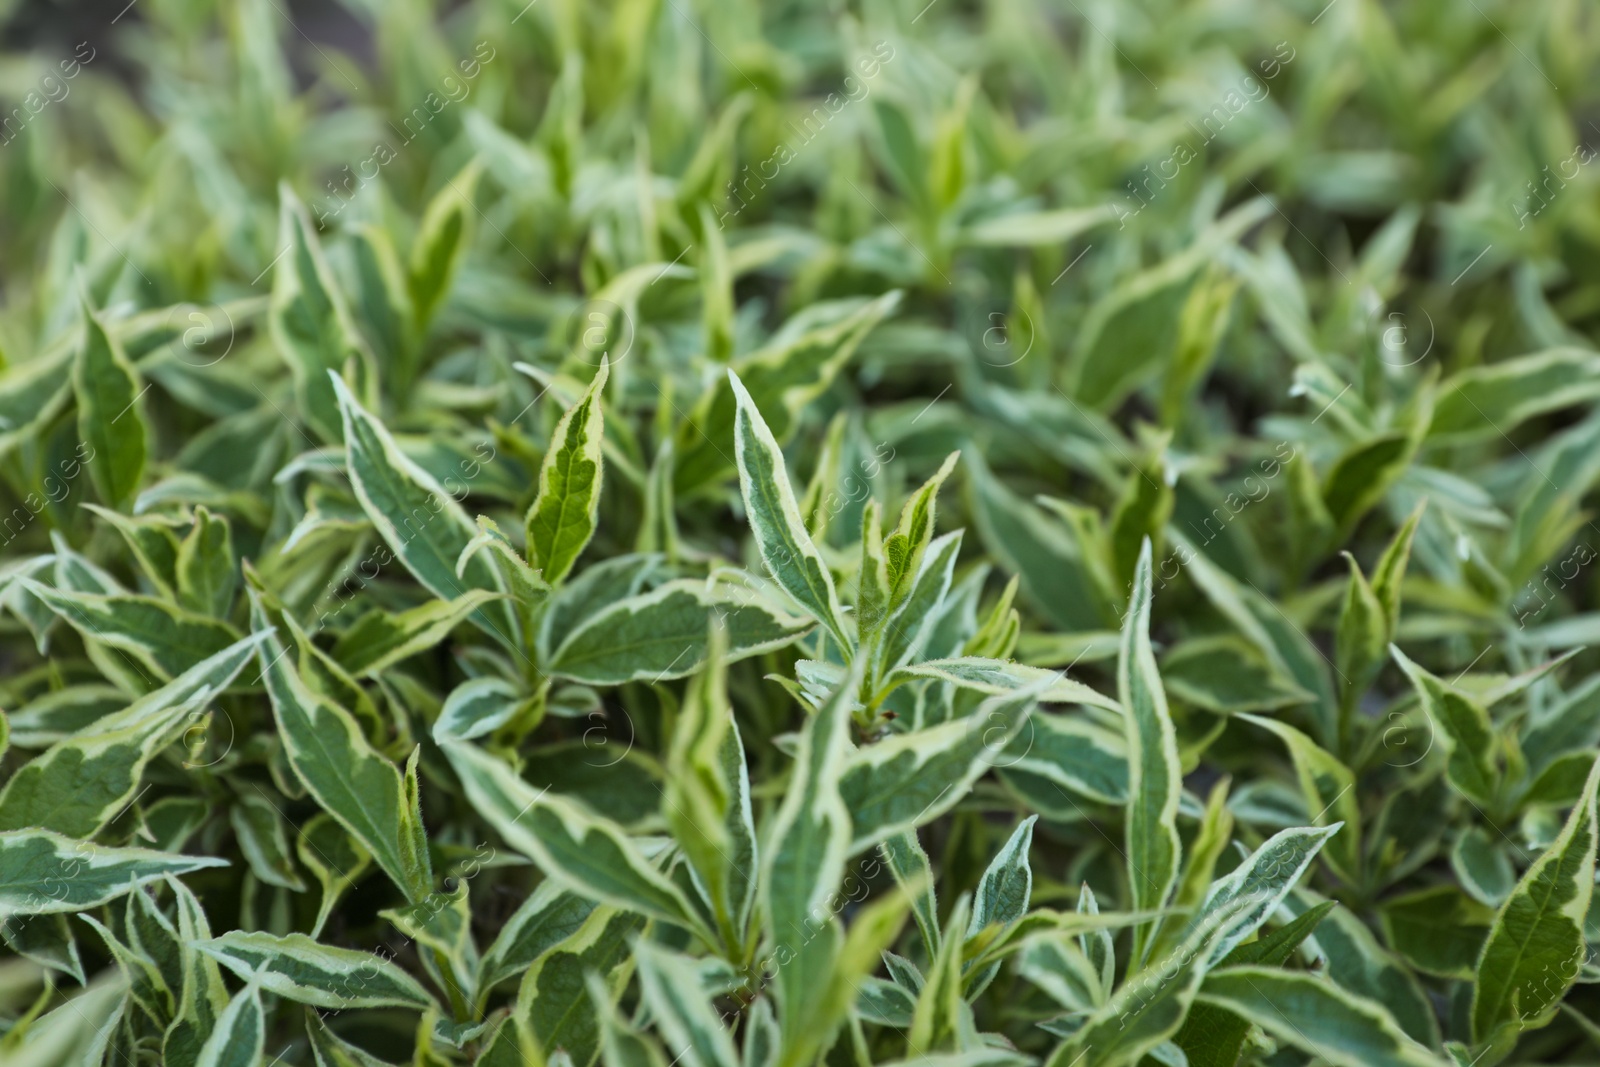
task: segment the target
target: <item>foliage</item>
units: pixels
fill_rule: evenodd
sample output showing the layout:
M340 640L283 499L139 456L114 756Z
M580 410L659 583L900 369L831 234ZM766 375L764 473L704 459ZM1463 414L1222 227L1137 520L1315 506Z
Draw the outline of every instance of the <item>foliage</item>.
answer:
M1600 675L1591 495L1600 472L1600 282L1592 134L1600 23L1577 3L993 3L357 2L317 10L267 1L152 0L0 58L3 304L0 314L0 1063L529 1065L629 1067L1402 1065L1584 1063L1599 1057Z

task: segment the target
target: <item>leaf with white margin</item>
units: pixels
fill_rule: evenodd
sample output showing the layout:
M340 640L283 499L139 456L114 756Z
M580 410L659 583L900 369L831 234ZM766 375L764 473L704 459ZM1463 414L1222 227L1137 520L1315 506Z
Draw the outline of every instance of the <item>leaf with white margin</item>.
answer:
M782 614L761 601L727 587L710 589L704 581L683 579L666 583L652 592L619 600L588 619L568 635L545 666L550 674L594 685L616 685L635 680L661 681L690 675L706 664L709 655L708 630L713 617L721 619L728 635L728 660L732 662L787 645L811 628L812 622Z
M855 753L848 759L837 786L853 827L852 854L901 832L911 830L938 817L962 799L975 781L999 757L1011 739L1019 733L1035 705L1042 683L1033 687L988 698L969 717L911 733L898 734Z
M80 632L86 639L131 653L163 679L175 678L207 658L225 650L239 640L239 634L228 624L192 613L152 597L127 594L100 594L54 589L22 576L15 583Z
M231 1001L216 1022L215 1027L198 1054L197 1067L254 1067L262 1060L265 1035L265 1020L259 987L253 983L245 986Z
M1065 819L1081 814L1081 807L1072 797L1073 793L1099 803L1119 805L1127 804L1129 771L1125 737L1083 717L1035 711L1026 728L1012 742L998 761L1001 777L1035 807L1048 815L1060 809Z
M492 732L511 720L525 699L518 689L508 681L492 677L470 679L453 690L446 699L432 730L435 741L441 744L447 740L467 740Z
M695 960L667 950L642 939L634 945L641 994L670 1048L682 1050L680 1056L687 1067L741 1067L730 1033L713 1008L710 995L703 987Z
M1119 701L1127 709L1126 724L1129 776L1126 855L1134 910L1155 910L1165 907L1177 881L1180 841L1176 826L1182 776L1175 731L1151 647L1149 630L1152 595L1152 550L1147 538L1141 548L1123 631L1117 674ZM1155 927L1143 924L1135 929L1130 967L1137 969L1143 962Z
M141 404L140 377L114 333L107 330L101 318L90 305L87 290L80 291L82 338L72 362L71 378L77 402L77 421L80 439L92 449L87 466L92 481L101 498L114 509L122 509L137 491L145 469L149 443L149 433Z
M1247 902L1247 908L1230 927L1227 935L1216 940L1209 948L1205 967L1214 966L1245 938L1256 931L1278 907L1328 840L1342 828L1342 822L1323 828L1301 827L1282 830L1264 843L1247 859L1226 876L1215 881L1192 922L1198 924L1217 911L1233 907L1238 902Z
M103 846L42 830L0 831L0 920L13 915L43 914L80 911L104 903L162 876L182 874L203 868L228 866L226 861L208 857L192 857L144 849Z
M529 563L548 585L560 584L594 534L603 480L603 455L604 416L601 399L609 374L609 363L603 356L601 366L581 399L563 414L554 429L539 471L537 495L526 516L526 543Z
M569 889L552 879L544 882L523 903L506 923L482 958L479 980L480 990L485 992L499 982L522 973L543 953L574 934L599 905L584 895Z
M1600 757L1596 759L1580 797L1556 840L1528 869L1498 911L1478 963L1472 1003L1472 1030L1477 1041L1499 1041L1505 1033L1539 1028L1552 1020L1566 992L1578 975L1586 956L1585 921L1594 887L1600 824L1597 796L1600 785Z
M787 472L782 451L737 374L730 369L728 375L736 401L734 445L745 509L759 552L774 580L833 635L844 650L854 647L844 628L839 602L829 568L807 532Z
M328 946L297 932L280 937L266 932L233 931L196 944L197 948L246 981L259 983L262 989L299 1003L335 1010L378 1007L437 1008L435 1000L412 977L388 959L368 952Z
M1498 746L1493 725L1485 708L1475 700L1439 679L1413 662L1396 647L1390 645L1392 655L1413 683L1420 702L1447 756L1446 773L1449 780L1462 794L1480 805L1495 805L1500 776L1495 764L1495 752Z
M387 546L423 586L442 599L453 600L471 589L504 592L488 559L475 555L464 561L459 577L456 568L463 552L478 533L478 527L434 477L404 455L383 423L364 409L337 375L330 374L343 422L347 471L359 502ZM471 617L493 637L509 645L514 644L516 625L511 608L503 602L479 608Z
M1308 811L1316 812L1313 821L1321 825L1329 825L1330 814L1342 822L1346 829L1338 842L1328 848L1328 858L1337 873L1347 882L1357 882L1361 869L1360 807L1357 798L1354 773L1338 759L1297 728L1268 717L1240 713L1237 717L1268 730L1280 738L1288 748Z
M1002 660L979 657L957 657L948 659L931 660L898 668L889 677L890 686L918 679L931 679L993 695L1010 693L1027 688L1037 688L1039 703L1068 703L1094 706L1120 712L1121 704L1083 684L1066 678L1065 673Z
M413 903L432 892L432 873L426 838L415 796L394 764L371 747L353 716L328 698L309 689L275 635L270 637L260 646L262 672L288 764L320 805L354 836ZM264 629L266 616L256 593L251 590L252 618L258 629Z
M915 831L906 831L888 836L880 845L880 853L899 887L911 896L911 909L929 958L936 956L941 943L942 934L938 923L935 880L927 853L922 847Z
M0 831L34 827L89 839L128 804L140 782L145 765L184 730L196 710L229 685L267 635L257 634L239 641L189 669L172 682L132 703L129 707L102 718L56 744L17 770L0 793Z
M966 936L969 940L992 923L1010 924L1026 914L1032 886L1032 874L1028 858L1036 816L1031 816L1022 821L985 870L973 899L971 914Z
M438 644L465 618L501 595L475 588L452 600L433 600L397 614L375 609L363 615L340 636L333 649L333 656L351 676L371 678L398 662Z
M792 776L783 799L763 838L760 896L769 931L781 950L792 949L794 957L776 971L777 1000L785 1013L799 1013L815 1000L819 986L828 980L840 938L827 901L841 883L852 840L850 812L840 794L840 782L852 747L849 736L853 697L861 682L864 666L859 660L801 730ZM815 915L825 916L824 924L797 946L791 941L815 925Z
M622 911L599 907L572 936L543 953L526 972L519 987L514 1017L526 1044L538 1049L565 1050L574 1067L590 1067L600 1049L599 1022L585 982L588 975L599 975L613 1004L627 985L633 965L633 947L647 925L647 919L634 911Z
M1233 924L1239 922L1247 905L1237 902L1211 914L1173 952L1149 964L1123 983L1113 996L1085 1020L1082 1026L1046 1059L1044 1067L1123 1067L1134 1063L1178 1032L1205 972L1200 963L1211 943L1228 935Z
M1279 968L1246 965L1221 968L1207 975L1195 997L1199 1002L1225 1009L1260 1027L1278 1041L1336 1067L1443 1067L1446 1062L1406 1035L1381 1004L1347 992L1325 978Z
M450 740L441 745L464 788L468 800L510 846L532 859L546 874L600 900L688 928L715 942L680 889L657 870L620 826L561 795L534 788L500 760L467 743Z

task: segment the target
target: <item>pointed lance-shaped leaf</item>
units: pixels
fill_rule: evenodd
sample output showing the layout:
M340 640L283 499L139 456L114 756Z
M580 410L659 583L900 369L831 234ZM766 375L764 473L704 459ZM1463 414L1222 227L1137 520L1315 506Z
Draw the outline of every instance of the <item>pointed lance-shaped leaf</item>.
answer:
M113 509L122 509L138 491L146 463L148 447L148 433L139 401L143 394L139 376L116 337L110 333L90 305L87 290L80 292L83 336L72 365L72 382L77 401L78 436L90 450L87 464L91 478L100 497Z
M700 934L709 944L716 941L680 889L655 868L621 827L564 796L531 786L500 760L464 741L446 740L441 746L462 784L467 800L512 847L532 859L546 874L601 901L674 923Z
M600 368L583 397L562 415L553 432L539 472L538 492L526 518L527 552L530 564L550 586L562 582L587 544L595 529L603 478L602 442L604 434L602 395L609 376L609 360L602 358Z
M1554 843L1530 866L1497 913L1478 963L1472 1003L1472 1028L1475 1039L1483 1043L1548 1023L1581 970L1588 952L1584 927L1594 888L1600 821L1597 810L1600 787L1600 760L1597 756L1579 798Z
M138 848L121 848L99 845L43 830L0 831L0 921L14 915L32 915L81 911L110 901L150 881L203 868L228 866L224 860L207 857L192 857Z
M357 379L370 383L373 375L372 358L349 313L347 305L303 205L285 183L280 186L279 258L275 261L268 320L272 341L292 372L302 416L326 440L338 442L341 430L338 403L329 377L342 380L347 364L354 363ZM370 398L370 384L362 393Z
M744 504L760 555L776 582L831 633L847 653L853 646L845 630L835 587L827 565L804 526L780 447L740 379L730 368L728 375L737 402L734 442Z
M260 645L262 672L288 763L319 804L356 838L411 902L420 901L432 891L433 881L426 839L415 797L393 763L371 747L352 715L328 698L309 689L275 634ZM252 615L256 626L264 629L265 615L258 596L252 589Z
M1135 910L1157 910L1164 907L1177 881L1180 845L1176 824L1182 777L1175 732L1150 643L1149 629L1152 594L1152 551L1148 538L1141 548L1123 631L1117 674L1119 700L1125 709L1129 775L1129 794L1126 839L1130 886ZM1132 967L1142 964L1153 931L1151 924L1135 928Z
M1446 773L1449 780L1461 793L1479 805L1493 806L1496 802L1500 776L1495 764L1496 738L1494 728L1487 711L1475 700L1439 679L1409 659L1396 646L1390 645L1391 653L1413 683L1421 705L1447 756Z

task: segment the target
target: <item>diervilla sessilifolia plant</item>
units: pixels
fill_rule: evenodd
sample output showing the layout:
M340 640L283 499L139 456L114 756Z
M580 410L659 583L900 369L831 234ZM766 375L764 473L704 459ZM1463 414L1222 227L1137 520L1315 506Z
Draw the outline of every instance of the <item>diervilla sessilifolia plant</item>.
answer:
M1594 203L1581 190L1598 30L1577 6L1177 5L1066 12L1028 0L909 8L633 3L351 3L353 51L269 0L213 5L152 0L50 53L0 55L1 86L46 87L0 135L0 531L0 1064L582 1067L1364 1067L1590 1063L1600 1052L1600 695L1590 501L1600 468Z

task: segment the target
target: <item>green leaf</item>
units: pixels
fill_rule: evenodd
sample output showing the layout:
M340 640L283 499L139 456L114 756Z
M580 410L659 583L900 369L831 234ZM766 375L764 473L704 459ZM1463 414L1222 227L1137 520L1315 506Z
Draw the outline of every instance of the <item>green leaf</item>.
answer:
M889 594L889 611L893 614L909 597L913 583L920 571L926 549L933 540L937 494L960 457L960 452L951 452L939 468L904 504L895 531L884 540L884 548Z
M109 595L52 589L27 578L17 578L18 584L85 636L112 648L128 651L163 679L175 678L203 660L231 646L240 638L230 625L188 612L154 598L123 594Z
M1416 450L1417 437L1409 433L1394 432L1377 435L1352 447L1339 457L1327 476L1322 489L1324 503L1330 517L1340 531L1350 530L1387 492L1392 484L1405 472Z
M486 991L502 981L521 974L540 956L555 945L571 937L597 908L596 903L583 895L565 888L553 880L547 880L529 896L506 923L482 958L479 983L480 989Z
M335 1010L381 1007L420 1009L436 1008L436 1002L412 977L388 959L371 953L321 944L300 933L278 936L264 932L233 931L197 944L197 948L246 981L259 984L262 989L299 1003Z
M344 1040L332 1031L321 1013L309 1009L306 1013L306 1029L317 1067L395 1067L389 1063ZM519 1058L513 1067L523 1067ZM487 1059L480 1059L478 1063L488 1063ZM269 1063L265 1067L277 1067Z
M1443 1061L1406 1035L1381 1004L1345 992L1331 982L1308 974L1285 971L1277 968L1247 965L1222 968L1207 975L1197 995L1198 1001L1227 1010L1262 1028L1276 1039L1338 1067L1442 1067Z
M475 556L466 561L458 577L456 563L479 530L456 501L430 474L403 455L386 428L358 403L345 384L335 376L330 381L343 423L347 470L362 507L390 550L424 586L443 600L453 600L471 589L504 592L487 560ZM514 645L515 623L509 608L502 603L481 608L472 617L492 636L509 645Z
M419 946L419 956L424 949L432 953L432 959L423 958L436 983L447 990L453 1003L470 1003L476 994L476 982L480 967L478 951L472 935L472 914L468 895L470 883L465 878L457 880L449 892L437 892L417 903L402 907L382 910L379 914L401 933Z
M707 991L702 986L698 969L692 959L657 947L642 939L635 943L635 954L641 993L674 1056L690 1067L739 1067L739 1059L729 1032L712 1007Z
M1493 918L1494 912L1453 886L1442 885L1388 899L1382 905L1380 916L1386 941L1400 957L1422 973L1471 980Z
M229 820L240 848L254 875L264 883L302 892L306 887L295 871L290 854L286 826L287 820L281 815L274 802L260 792L241 794L229 809Z
M1382 664L1385 649L1392 635L1385 606L1378 598L1352 555L1344 553L1350 572L1338 620L1335 645L1336 672L1340 680L1341 716L1351 716L1362 695Z
M1588 401L1600 395L1600 355L1579 349L1558 348L1467 369L1447 379L1439 388L1429 438L1466 439L1505 434L1537 414Z
M1225 1009L1206 1003L1194 1003L1174 1040L1187 1056L1190 1067L1235 1067L1251 1026L1249 1021ZM1221 962L1222 967L1258 963L1273 966L1283 965L1305 939L1315 930L1326 914L1338 905L1332 901L1326 901L1290 921L1268 936L1238 945Z
M1079 704L1120 711L1121 707L1116 701L1079 682L1066 678L1064 671L1052 671L1013 662L972 656L930 660L898 668L888 679L889 686L917 679L933 679L991 695L1005 695L1027 688L1036 691L1040 702Z
M1427 503L1425 496L1399 529L1379 560L1372 577L1371 586L1374 595L1383 609L1387 639L1392 642L1398 629L1402 584L1407 568L1415 535Z
M831 951L832 966L822 981L805 990L805 997L796 996L792 986L783 1004L781 1048L776 1067L802 1067L816 1062L846 1019L864 978L877 968L888 947L895 942L906 921L907 899L899 892L884 895L857 910L850 927L836 951Z
M254 634L191 668L173 682L64 739L18 769L0 792L0 831L35 827L83 838L92 837L131 802L147 764L162 749L174 742L198 718L198 711L228 686L265 637Z
M445 178L445 186L438 191L428 205L412 248L407 279L409 295L419 326L425 327L447 295L471 240L473 197L482 167L476 158L452 178Z
M1238 716L1277 735L1288 748L1307 809L1316 825L1326 826L1337 820L1345 827L1328 850L1330 862L1343 879L1354 882L1359 879L1362 861L1360 826L1361 816L1354 773L1335 757L1320 747L1308 736L1294 727L1276 720L1252 715Z
M613 1005L627 983L633 959L632 945L646 923L639 914L599 907L574 935L543 953L527 971L520 986L514 1016L533 1048L567 1051L575 1067L592 1065L600 1046L599 1024L584 976L594 973L604 981Z
M1224 958L1245 938L1253 934L1280 905L1327 841L1338 832L1343 823L1320 829L1302 827L1283 830L1269 839L1228 875L1214 882L1192 921L1197 924L1224 910L1235 913L1227 933L1214 940L1208 948L1210 966Z
M366 874L371 864L371 856L337 821L325 813L317 813L301 828L296 839L296 851L303 865L312 871L323 891L316 920L311 931L311 936L318 937L340 897Z
M1180 843L1176 827L1182 776L1177 750L1176 735L1150 645L1149 626L1152 595L1151 547L1147 539L1141 550L1123 632L1117 675L1119 701L1125 707L1129 778L1126 857L1134 910L1156 910L1165 907L1178 878ZM1135 928L1132 966L1142 964L1154 929L1149 925Z
M690 675L703 667L709 655L708 634L711 621L719 618L728 635L730 662L788 645L812 626L810 622L780 613L763 602L729 587L710 589L704 581L680 580L667 583L652 592L618 601L583 622L568 635L545 666L551 674L595 685L616 685L635 680L661 681Z
M238 583L239 571L234 557L230 524L225 516L216 516L203 506L196 508L194 526L178 547L175 564L178 597L182 606L201 615L226 618Z
M272 341L293 374L300 414L325 440L340 440L339 402L329 378L340 380L349 370L370 389L374 370L372 359L354 323L304 207L285 184L280 186L280 221L268 323Z
M1496 804L1500 775L1495 763L1496 740L1493 726L1486 710L1472 698L1440 680L1413 662L1395 647L1391 646L1392 655L1411 680L1421 704L1447 758L1446 771L1449 781L1465 796L1480 805L1490 807Z
M266 1023L258 985L251 983L235 995L217 1020L214 1029L199 1053L196 1067L256 1067L263 1058Z
M743 948L745 919L752 896L757 848L743 745L728 698L725 655L726 635L719 625L713 625L708 666L690 683L682 706L667 763L662 812L676 842L682 848L712 906L726 950L735 955Z
M432 892L432 873L420 813L406 781L390 761L371 748L351 714L326 697L311 690L290 661L281 642L271 635L260 646L262 673L289 765L319 804L361 843L390 878L414 903ZM254 624L263 628L265 616L258 597L252 592Z
M462 741L446 741L441 747L458 775L468 800L509 845L530 858L550 876L602 901L683 926L713 941L680 889L656 870L622 828L562 796L534 789L501 761Z
M738 375L731 370L727 374L737 402L734 444L744 506L760 554L775 581L834 636L843 650L854 648L843 625L838 598L829 569L805 528L778 443Z
M1497 913L1478 964L1472 1003L1472 1030L1475 1040L1500 1042L1506 1034L1546 1025L1554 1016L1563 996L1576 978L1587 953L1584 924L1594 886L1600 823L1597 819L1597 792L1600 788L1600 761L1597 757L1580 798L1552 845L1530 866Z
M811 716L801 731L791 781L761 843L760 899L774 947L783 956L775 979L782 1018L798 1016L830 974L839 934L827 901L841 883L853 836L850 812L840 790L850 753L849 727L853 700L864 666L859 661ZM785 1042L795 1040L794 1035L785 1033Z
M957 901L950 914L939 954L931 961L926 979L918 994L911 1027L906 1036L907 1052L912 1055L924 1055L940 1051L953 1051L976 1044L976 1026L972 1011L962 994L963 931L970 929L969 901L964 897Z
M390 666L438 644L460 623L485 604L498 598L500 594L474 589L452 600L435 600L397 614L374 610L362 616L340 636L333 649L333 657L354 677L373 677Z
M968 717L912 733L897 734L850 756L838 780L838 790L848 812L853 835L849 850L854 853L937 818L963 798L979 776L1000 757L1009 742L1021 732L1036 703L1042 684L988 699Z
M609 1067L669 1067L669 1063L659 1043L627 1022L613 1003L609 990L602 980L593 974L586 976L586 982L599 1024L600 1032L600 1056Z
M930 959L938 954L941 941L941 932L938 924L935 879L927 853L923 849L915 831L906 831L888 836L880 845L880 851L897 884L910 897L912 913Z
M784 326L763 349L735 362L733 369L761 412L774 440L784 441L795 431L801 411L830 385L866 336L897 308L902 295L897 289L870 300L847 300L818 305ZM713 383L679 427L674 451L677 457L674 482L676 495L683 500L711 485L737 462L728 456L727 443L735 437L738 403L731 381ZM651 270L646 283L661 273Z
M178 875L204 868L228 866L224 860L207 857L190 857L137 848L117 848L99 845L43 830L0 831L0 921L14 915L34 915L80 911L106 902L168 874Z
M1202 592L1239 633L1265 655L1274 668L1316 698L1317 732L1325 745L1332 745L1336 727L1334 711L1338 705L1328 676L1328 662L1303 631L1284 611L1254 588L1244 586L1198 550L1180 534L1169 529L1169 535L1185 564L1185 570Z
M603 481L602 439L605 431L601 399L609 374L609 363L603 357L600 368L581 400L562 415L553 432L539 472L538 493L526 517L528 555L530 564L539 571L544 582L555 586L564 579L594 533Z
M147 460L148 432L139 401L145 390L139 376L117 340L91 308L86 290L81 297L83 337L72 364L72 387L77 400L78 435L90 451L86 461L92 481L100 498L113 508L121 511L138 492Z
M195 948L195 943L208 940L212 937L205 913L198 900L181 882L168 876L165 883L174 892L181 974L177 1012L164 1037L162 1048L163 1062L168 1067L194 1067L199 1058L201 1047L213 1031L218 1017L228 1005L228 997L216 961Z

